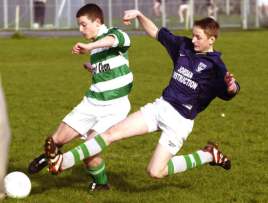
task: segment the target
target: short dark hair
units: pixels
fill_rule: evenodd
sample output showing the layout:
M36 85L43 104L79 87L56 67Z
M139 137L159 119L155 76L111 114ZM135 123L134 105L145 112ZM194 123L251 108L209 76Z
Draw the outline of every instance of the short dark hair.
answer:
M77 18L82 16L86 16L93 21L97 20L95 19L100 19L102 25L104 22L104 18L102 9L97 5L95 4L86 4L77 11L76 16Z
M214 36L216 38L218 37L220 28L219 23L217 21L210 17L205 17L207 18L204 18L200 20L198 20L194 22L194 26L200 27L200 28L204 30L205 34L209 37Z

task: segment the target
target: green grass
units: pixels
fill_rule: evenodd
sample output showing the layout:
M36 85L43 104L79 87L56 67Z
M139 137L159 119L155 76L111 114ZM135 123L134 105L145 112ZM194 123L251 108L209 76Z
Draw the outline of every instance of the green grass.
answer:
M159 132L122 141L111 146L103 154L107 164L108 173L112 187L110 191L91 194L87 191L88 177L81 164L57 177L49 175L45 170L36 175L30 176L33 188L30 196L22 200L7 199L3 202L98 202L108 203L139 202L205 202L268 202L267 186L268 182L268 153L267 106L268 70L267 66L268 58L268 31L253 31L241 32L223 32L215 48L224 53L223 58L230 70L241 84L241 92L235 99L229 102L225 102L218 99L214 101L206 111L200 114L196 120L194 129L180 153L189 153L204 146L207 140L215 140L219 142L222 150L232 158L232 170L227 172L220 168L206 166L159 180L154 180L148 177L145 170L148 162L159 137ZM71 55L70 50L74 43L81 40L80 38L58 38L50 39L25 38L21 39L0 39L1 52L0 69L4 88L9 108L9 115L12 132L12 142L10 148L10 154L9 171L17 170L26 172L29 161L41 152L44 138L53 132L61 120L81 99L89 84L89 75L82 67L82 63L88 60L86 56L77 56ZM132 46L129 53L131 67L134 73L135 81L133 90L130 97L133 111L160 96L163 89L169 80L171 69L171 62L164 49L157 43L145 36L132 36ZM64 151L80 142L76 141L64 147ZM221 117L220 113L225 113L225 118Z

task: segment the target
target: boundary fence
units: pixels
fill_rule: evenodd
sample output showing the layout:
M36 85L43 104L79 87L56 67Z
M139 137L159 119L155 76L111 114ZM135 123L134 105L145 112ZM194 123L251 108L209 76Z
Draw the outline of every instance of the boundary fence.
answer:
M136 8L142 11L155 22L158 26L165 26L171 29L187 29L191 28L195 19L198 19L209 15L208 12L208 0L188 0L187 8L187 12L184 13L185 17L185 21L181 21L179 14L179 8L182 3L182 0L162 0L159 17L154 12L154 0L66 0L47 0L45 10L45 22L43 27L35 26L34 17L34 0L0 0L0 30L26 30L43 29L47 30L54 29L76 29L77 27L75 16L76 11L83 5L87 3L96 3L103 9L105 17L106 24L110 26L119 27L123 26L121 18L123 14L124 10ZM239 27L244 29L253 28L259 28L268 25L268 5L263 5L261 0L214 0L215 6L213 12L211 13L220 23L222 27ZM139 25L137 21L129 29L138 29Z

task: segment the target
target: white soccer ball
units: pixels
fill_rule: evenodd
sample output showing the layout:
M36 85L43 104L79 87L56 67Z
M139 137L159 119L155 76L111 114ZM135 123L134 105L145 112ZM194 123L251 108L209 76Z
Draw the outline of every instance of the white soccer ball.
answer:
M15 198L23 198L27 197L30 193L31 189L31 182L27 175L22 172L17 171L9 173L5 176L4 181L5 191L8 197Z

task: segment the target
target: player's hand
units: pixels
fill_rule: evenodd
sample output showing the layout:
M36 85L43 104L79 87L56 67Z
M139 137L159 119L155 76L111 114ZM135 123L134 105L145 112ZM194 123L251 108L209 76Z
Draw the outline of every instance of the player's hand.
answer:
M72 53L75 54L83 54L87 53L91 50L90 45L90 44L81 43L77 43L73 46L72 51Z
M227 72L224 78L224 80L227 85L227 89L228 93L232 94L236 93L237 89L237 86L235 82L235 78L234 78L233 74L232 74L228 72Z
M131 24L131 20L135 19L136 18L140 15L140 11L136 10L126 10L124 13L123 19L123 23L126 25L130 25Z
M91 63L89 62L86 63L85 64L84 62L83 67L91 73L93 72L93 67Z

